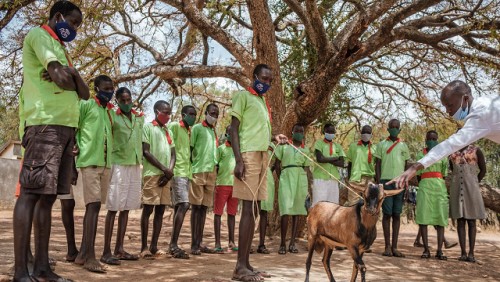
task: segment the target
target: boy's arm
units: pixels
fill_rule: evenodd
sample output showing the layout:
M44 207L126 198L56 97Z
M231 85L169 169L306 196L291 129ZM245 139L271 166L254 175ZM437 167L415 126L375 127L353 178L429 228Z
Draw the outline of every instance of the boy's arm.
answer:
M338 161L342 158L340 157L326 157L317 149L316 148L315 153L316 159L318 163L329 163L335 165L337 165ZM342 159L342 164L343 162L343 157Z
M484 177L486 173L486 164L484 155L480 149L478 147L476 152L478 164L479 170L478 177L478 181L481 182L481 181Z
M376 158L375 169L375 181L376 183L380 183L381 171L381 159L377 158Z
M150 149L150 144L143 142L143 155L146 160L154 166L162 171L168 178L169 169L159 162L154 155L151 154ZM174 161L174 166L175 164L175 159ZM171 163L172 165L172 161L171 159Z

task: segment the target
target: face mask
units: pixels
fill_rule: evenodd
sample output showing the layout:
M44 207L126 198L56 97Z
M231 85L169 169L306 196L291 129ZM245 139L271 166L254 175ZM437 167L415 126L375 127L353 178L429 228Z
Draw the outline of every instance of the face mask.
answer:
M325 133L325 139L329 141L332 141L334 139L335 135L334 133Z
M188 115L184 115L184 121L190 126L192 126L195 122L195 117Z
M230 134L225 134L225 136L228 142L229 141L232 140L230 138Z
M208 113L206 116L206 120L208 124L213 125L216 123L217 120L218 119L211 116Z
M392 128L388 129L388 131L391 137L397 137L400 132L400 129L396 128Z
M170 119L170 115L159 112L157 112L157 119L162 125L166 125L169 121Z
M77 32L67 23L62 15L61 16L62 20L61 22L57 22L55 26L55 31L59 39L64 42L70 42L76 38Z
M118 107L119 107L121 111L126 113L130 112L133 106L133 104L126 104L118 103Z
M372 134L366 133L362 134L361 135L361 140L364 142L369 142L371 140L372 136Z
M304 136L304 134L302 133L293 133L292 135L292 139L296 141L300 141L299 142L303 140Z
M253 85L253 89L260 95L262 95L268 91L270 87L270 85L266 83L262 82L256 77L256 78Z
M112 99L114 92L114 91L107 92L107 91L100 90L98 89L96 96L99 100L101 103L101 105L106 105Z
M427 140L426 143L427 148L430 150L437 145L438 145L438 142L435 140Z
M464 120L467 115L468 115L469 111L469 107L468 104L466 110L463 110L462 105L463 107L463 99L462 97L462 101L460 106L456 113L453 116L454 119L460 121L460 120Z

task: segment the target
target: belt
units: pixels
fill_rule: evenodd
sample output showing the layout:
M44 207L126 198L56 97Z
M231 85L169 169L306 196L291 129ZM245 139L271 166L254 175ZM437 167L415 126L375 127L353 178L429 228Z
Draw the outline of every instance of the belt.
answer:
M306 166L292 165L286 165L288 166L283 166L282 168L283 170L287 168L291 168L296 167L304 168Z
M443 176L442 173L438 172L426 172L421 175L421 179L430 178L441 178L442 180Z

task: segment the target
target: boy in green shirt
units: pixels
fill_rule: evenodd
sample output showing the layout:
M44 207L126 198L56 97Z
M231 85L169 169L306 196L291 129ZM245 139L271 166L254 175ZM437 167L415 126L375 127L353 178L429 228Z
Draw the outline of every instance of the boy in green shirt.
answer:
M229 243L229 248L233 250L237 250L234 238L235 220L238 204L238 199L232 196L234 179L234 172L235 162L233 150L232 151L230 140L230 125L226 129L226 134L227 141L222 145L217 148L216 160L217 166L217 175L214 202L214 213L215 249L215 253L224 253L220 240L221 217L227 203L227 212L228 216L227 220Z
M313 171L313 186L312 193L313 206L320 201L326 201L338 204L339 202L339 184L338 179L340 179L340 175L337 167L344 167L344 160L345 154L341 145L333 141L336 131L334 125L330 123L325 124L323 130L325 139L316 141L314 146L316 159L320 166L337 178L334 179L322 169L316 166Z
M23 41L22 59L23 69L23 85L20 92L19 105L20 129L22 144L25 149L23 163L20 174L20 194L14 209L13 220L15 266L14 267L14 281L54 280L63 279L50 270L48 254L51 225L52 206L58 194L68 194L71 190L74 136L75 129L78 125L78 99L89 99L89 89L67 56L64 43L74 39L83 17L80 8L68 1L60 1L51 6L48 24L31 29ZM36 249L34 270L31 277L27 267L31 230L33 223L39 232L35 233L35 241ZM36 205L37 212L33 213Z
M391 119L388 124L388 131L390 136L378 144L374 155L376 159L375 174L376 182L384 184L403 172L410 157L408 147L398 136L400 132L400 122L396 119ZM385 198L382 206L383 216L382 222L385 242L385 250L383 256L405 257L402 253L397 250L397 246L400 226L400 215L402 211L403 203L403 192L399 194ZM396 190L394 183L390 185L385 185L383 189L390 190ZM391 217L393 230L392 237L392 245L391 247L390 229Z
M191 221L192 234L191 251L192 255L199 255L203 252L211 253L214 252L206 247L201 248L207 208L212 206L213 200L216 177L215 165L216 163L215 159L218 140L215 131L215 126L219 113L219 109L217 105L212 103L207 106L205 113L205 120L201 123L193 126L190 141L192 149L192 168L193 176L191 188L189 192L189 201L192 206Z
M159 100L154 105L155 119L151 122L146 123L143 128L143 137L142 141L143 147L143 187L142 196L143 210L141 218L141 257L146 259L150 258L163 256L168 253L157 248L158 239L161 231L164 211L167 204L171 204L169 182L173 175L173 170L176 162L175 145L171 137L171 133L166 126L170 118L171 112L171 107L169 103L163 100ZM149 224L149 218L154 209L154 216L152 237L150 246L148 250L147 240Z
M122 260L137 260L138 257L127 252L123 249L124 238L127 226L129 210L139 209L141 204L141 167L143 154L142 153L142 130L144 123L144 117L143 113L139 113L132 109L133 104L131 92L128 88L122 87L116 91L116 100L119 108L113 114L112 134L113 141L111 179L106 203L107 213L105 225L105 236L103 253L101 260L106 261L112 256L111 249L111 241L116 213L120 210L118 221L118 228L114 256Z
M191 173L191 154L190 139L191 127L195 121L197 113L195 107L188 105L182 108L181 113L182 119L178 122L172 122L167 126L172 133L172 138L176 146L176 161L174 169L174 174L171 186L171 198L174 208L173 227L170 244L170 253L173 258L188 259L189 255L184 250L180 249L177 243L187 210L189 209L189 192Z
M79 125L76 137L78 149L78 153L76 165L80 169L83 183L83 195L86 208L83 224L83 234L80 252L75 261L76 264L83 265L84 268L92 272L104 273L106 269L96 260L95 253L95 239L97 228L98 217L102 202L106 202L107 192L109 188L112 145L112 111L113 106L109 103L114 94L114 87L111 78L105 75L98 75L94 81L94 89L97 95L92 99L80 102L80 118ZM111 257L106 260L101 259L101 262L114 265L119 264L119 261L115 258Z
M349 146L348 151L346 156L348 161L348 172L349 182L358 186L365 186L370 181L374 182L375 172L375 158L373 155L376 150L375 145L370 141L372 137L372 128L368 125L364 125L361 130L361 139L353 143ZM360 199L353 191L349 190L348 193L348 199L347 206L355 204Z

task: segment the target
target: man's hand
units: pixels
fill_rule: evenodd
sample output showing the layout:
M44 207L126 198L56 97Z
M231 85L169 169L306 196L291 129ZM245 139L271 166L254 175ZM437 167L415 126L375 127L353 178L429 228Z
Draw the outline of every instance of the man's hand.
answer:
M172 179L172 178L174 174L172 170L168 168L164 170L163 171L163 172L168 181L171 179Z
M243 162L244 161L237 161L235 167L234 172L234 176L241 181L243 181L245 178L245 166Z
M419 163L417 163L413 165L407 170L404 173L390 181L391 182L386 183L387 185L394 184L395 184L397 189L405 188L408 186L408 182L414 177L416 176L416 172L420 169L423 169L423 166Z
M74 156L78 156L79 154L79 148L77 144L75 144L73 148L72 152Z
M283 134L279 134L275 136L275 139L278 144L287 144L288 142L288 138Z

